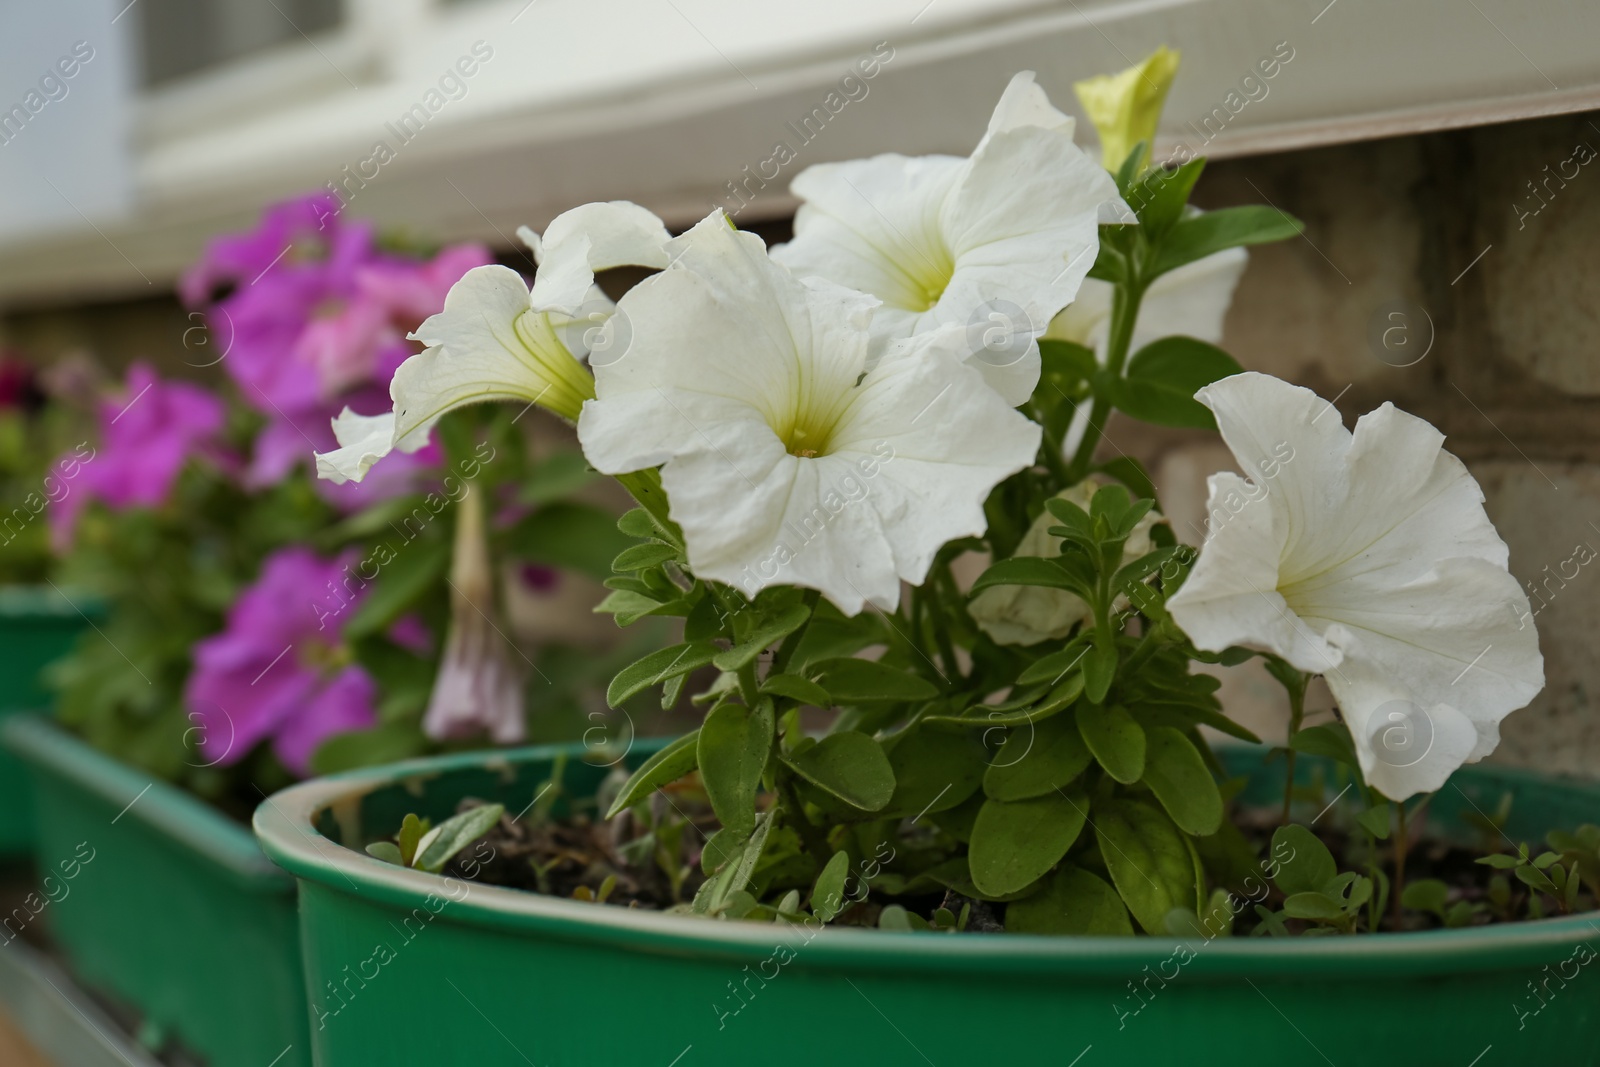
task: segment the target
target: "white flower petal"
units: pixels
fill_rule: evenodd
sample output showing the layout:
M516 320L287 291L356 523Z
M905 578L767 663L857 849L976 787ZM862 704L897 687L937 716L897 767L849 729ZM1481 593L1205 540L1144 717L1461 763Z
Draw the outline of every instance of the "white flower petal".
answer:
M1035 71L1020 71L1012 77L991 115L984 138L979 144L980 150L992 135L1027 126L1034 126L1061 132L1070 140L1075 134L1075 119L1055 108L1050 102L1045 90L1037 84Z
M1245 373L1207 386L1197 396L1216 412L1225 439L1254 481L1219 474L1212 478L1211 525L1201 557L1185 586L1167 602L1174 618L1202 649L1244 644L1277 652L1302 670L1323 672L1354 738L1368 781L1395 801L1438 788L1457 766L1487 756L1498 742L1499 721L1531 700L1543 686L1543 663L1526 596L1507 570L1507 549L1483 512L1481 491L1459 460L1442 450L1443 437L1428 423L1386 405L1360 419L1352 435L1313 393L1263 375ZM1326 645L1337 661L1320 666L1295 642L1308 633ZM1239 510L1226 507L1225 492L1257 497ZM1282 616L1275 624L1263 603Z
M1213 411L1222 436L1248 478L1255 480L1278 468L1292 471L1292 476L1270 479L1269 505L1284 541L1284 559L1295 559L1338 547L1328 523L1337 503L1347 498L1349 479L1346 463L1350 440L1336 409L1309 390L1257 372L1245 372L1208 385L1194 397Z
M590 295L595 272L622 266L638 266L659 269L667 265L665 246L670 237L660 219L643 207L626 201L589 203L563 213L552 220L541 239L543 255L528 301L533 310L577 314Z
M947 286L953 264L939 228L945 202L965 171L966 160L947 156L908 157L897 154L886 154L862 160L814 165L799 173L790 190L803 201L794 222L796 240L773 248L771 256L800 276L817 276L877 296L886 305L874 318L874 334L883 339L910 335Z
M360 482L375 463L394 450L395 417L392 412L374 416L362 416L347 407L332 422L333 431L340 447L327 453L319 453L315 455L318 477L340 484L350 481ZM402 447L402 451L413 452L427 443L426 435L418 435L408 440Z
M493 264L472 269L449 291L443 311L425 320L412 336L430 347L401 365L392 382L399 439L422 434L446 411L478 401L507 400L538 403L558 412L574 414L592 392L587 373L556 334L547 316L529 309L529 289L515 270Z
M995 483L1032 461L1040 431L981 385L977 374L956 362L964 344L960 328L934 333L867 372L868 337L875 299L831 283L797 279L768 258L758 237L731 230L719 211L672 243L673 267L631 289L620 305L633 326L634 342L625 359L596 368L598 398L584 406L578 433L591 464L610 474L660 465L674 520L683 528L692 570L750 592L778 583L818 588L845 612L897 604L901 580L921 582L936 549L952 537L983 530L982 502Z
M1025 402L1038 380L1037 340L1053 316L1070 301L1096 258L1100 207L1118 197L1111 177L1072 143L1072 121L1052 107L1028 71L1011 81L971 158L886 156L807 168L790 187L804 202L795 219L795 239L772 254L800 274L824 277L878 296L886 306L873 318L874 361L897 339L951 325L970 327L969 348L978 352L970 361L1012 406ZM985 340L996 316L1005 321L1007 342L998 348Z
M1274 651L1302 671L1320 673L1338 667L1343 655L1290 611L1278 589L1280 559L1283 549L1283 534L1266 499L1277 487L1253 484L1230 472L1220 472L1208 478L1208 529L1204 552L1182 588L1166 602L1175 620L1201 650L1220 651L1234 644ZM1227 560L1227 566L1210 565L1217 559Z

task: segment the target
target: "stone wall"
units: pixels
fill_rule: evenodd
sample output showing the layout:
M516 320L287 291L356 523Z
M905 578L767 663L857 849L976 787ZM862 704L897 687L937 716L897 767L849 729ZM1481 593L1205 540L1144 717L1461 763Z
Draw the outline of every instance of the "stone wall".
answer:
M1534 589L1549 684L1535 703L1506 722L1496 759L1600 776L1600 719L1591 707L1591 694L1600 693L1600 566L1573 571L1574 547L1600 544L1600 262L1587 243L1600 233L1600 117L1571 116L1219 162L1202 178L1196 200L1206 207L1271 202L1306 221L1306 237L1255 251L1228 320L1225 344L1244 364L1309 386L1334 402L1346 422L1388 400L1437 424L1483 485L1489 513L1510 546L1512 570ZM86 346L115 366L140 356L196 378L218 373L200 368L214 356L184 346L190 320L169 300L14 312L0 320L0 339L47 359ZM1109 428L1116 446L1145 460L1158 477L1167 509L1186 540L1200 541L1205 475L1232 464L1213 435L1166 431L1119 420ZM1280 689L1261 672L1243 667L1229 673L1228 696L1237 715L1280 737L1285 709ZM779 224L757 228L772 242L788 236ZM1313 694L1312 707L1327 709L1332 702L1325 690Z
M1305 220L1305 238L1255 250L1227 322L1224 345L1246 366L1305 384L1336 403L1346 425L1386 400L1436 423L1481 483L1489 515L1510 547L1511 569L1529 588L1546 663L1547 687L1531 706L1507 719L1496 760L1600 776L1600 716L1591 704L1600 690L1600 568L1576 563L1600 548L1600 259L1589 244L1600 230L1600 124L1585 114L1218 163L1202 178L1196 199L1206 207L1268 201ZM1158 433L1125 421L1109 430L1117 444L1145 459L1157 473L1166 506L1186 540L1199 540L1205 474L1231 466L1230 455L1207 436ZM1265 672L1239 671L1227 686L1239 715L1281 735L1285 701ZM1324 690L1314 706L1332 705Z

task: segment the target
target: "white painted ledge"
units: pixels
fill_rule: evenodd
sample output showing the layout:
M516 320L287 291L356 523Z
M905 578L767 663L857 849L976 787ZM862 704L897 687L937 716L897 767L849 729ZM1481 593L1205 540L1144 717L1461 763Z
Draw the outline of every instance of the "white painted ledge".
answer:
M382 40L325 42L326 58L293 57L311 86L235 106L250 83L237 72L217 81L210 111L203 82L149 104L136 157L133 212L0 249L0 299L6 306L138 294L169 282L215 232L246 226L263 203L324 184L372 156L375 141L387 141L396 156L356 193L349 210L428 235L508 244L516 224L543 225L553 214L587 200L633 198L682 226L718 204L740 205L725 186L768 159L781 139L799 155L740 215L741 220L787 214L786 183L806 164L882 152L968 152L1006 80L1017 69L1034 68L1058 105L1073 111L1072 80L1121 67L1163 42L1183 50L1183 66L1168 105L1160 151L1185 143L1214 157L1251 154L1600 107L1600 4L1585 0L936 0L487 0L432 12L414 0L375 20ZM494 53L413 139L402 145L389 127L480 40ZM812 111L875 43L887 41L894 57L806 144L790 125ZM1263 80L1257 64L1290 50L1294 56Z

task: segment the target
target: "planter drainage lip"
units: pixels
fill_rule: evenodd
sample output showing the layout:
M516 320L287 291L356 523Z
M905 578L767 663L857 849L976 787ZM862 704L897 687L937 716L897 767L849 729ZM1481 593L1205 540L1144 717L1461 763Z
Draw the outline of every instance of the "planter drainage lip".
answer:
M1379 980L1545 964L1568 948L1600 936L1600 911L1580 915L1476 928L1346 937L1280 939L1227 937L1210 942L1156 937L1060 937L1003 934L938 937L923 933L824 928L809 941L801 966L822 970L844 968L907 973L1027 973L1090 977L1126 973L1129 967L1166 960L1179 944L1199 945L1192 966L1223 979L1265 975L1364 976ZM422 906L427 898L452 900L451 923L662 955L758 960L771 954L777 934L766 924L715 921L571 901L490 885L480 885L397 867L336 843L316 830L317 817L336 803L415 778L432 778L458 770L550 760L570 746L541 746L424 758L343 773L286 787L257 808L252 825L267 855L290 873L329 889L405 910ZM1496 776L1549 781L1538 775L1495 768ZM1592 783L1573 783L1573 787L1600 794Z
M47 719L23 714L0 723L0 734L5 746L32 764L67 779L121 812L117 817L144 823L179 841L236 878L244 887L278 894L290 888L290 879L265 856L260 846L243 827L201 799L146 772L123 763L93 747Z

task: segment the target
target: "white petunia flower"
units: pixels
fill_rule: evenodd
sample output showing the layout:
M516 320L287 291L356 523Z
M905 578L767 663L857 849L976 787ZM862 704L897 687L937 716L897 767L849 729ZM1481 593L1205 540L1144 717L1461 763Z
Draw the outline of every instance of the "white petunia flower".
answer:
M955 324L981 334L971 361L1011 406L1026 402L1037 382L1040 366L1036 340L1056 313L1070 302L1098 254L1098 221L1116 221L1125 211L1110 175L1073 143L1074 121L1053 107L1030 71L1014 76L993 113L988 129L971 157L882 155L862 160L814 165L797 176L790 190L804 201L794 220L795 240L773 250L773 257L803 276L819 276L874 295L884 303L873 319L874 360L892 340Z
M594 285L594 272L625 265L659 268L667 266L665 226L652 213L629 202L587 204L554 218L542 239L520 229L540 261L531 291L516 270L494 264L470 269L449 291L443 311L426 319L410 337L429 346L403 363L391 382L392 414L362 417L346 409L332 424L341 448L316 455L318 476L335 482L360 481L377 461L394 449L412 453L426 444L432 425L447 411L481 401L506 400L539 405L574 421L584 401L594 395L592 378L581 362L598 341L614 340L614 334L601 332L615 305Z
M577 429L588 459L600 471L617 475L663 464L661 477L696 575L733 584L747 594L780 582L818 589L848 614L868 603L890 610L898 603L901 581L922 582L937 550L950 539L986 529L982 505L993 485L1033 462L1041 431L984 386L976 371L962 365L964 331L957 326L900 343L868 370L870 330L878 300L820 279L799 280L769 258L758 236L734 231L720 210L669 244L674 266L636 286L620 302L634 332L628 356L596 368L597 399L585 404Z
M1236 287L1249 259L1245 248L1233 248L1212 254L1159 276L1144 292L1129 347L1130 356L1146 345L1166 337L1180 335L1218 344L1222 338L1224 321ZM1093 349L1103 364L1106 354L1114 288L1113 284L1086 277L1073 303L1057 315L1045 333L1044 338L1068 341ZM1092 404L1081 401L1063 439L1063 452L1074 454L1086 430Z
M1360 419L1353 434L1345 430L1336 411L1310 391L1258 373L1244 373L1208 385L1196 397L1213 410L1224 439L1250 479L1222 472L1209 478L1211 525L1199 560L1185 585L1167 603L1175 620L1202 650L1242 645L1276 653L1301 670L1324 675L1349 727L1368 783L1395 801L1438 789L1458 766L1484 758L1498 745L1500 719L1529 702L1543 687L1543 664L1526 597L1507 569L1508 551L1484 512L1482 491L1457 458L1442 450L1443 436L1428 423L1386 404Z
M998 644L1029 646L1048 640L1066 637L1075 625L1089 618L1092 609L1079 596L1066 590L1039 586L1003 585L983 590L968 604L969 613L983 631ZM1030 525L1011 558L1057 556L1060 551L1060 539L1047 531L1062 524L1047 508ZM1140 519L1124 544L1123 563L1130 562L1152 551L1150 531L1162 518L1153 510ZM1093 498L1103 483L1094 478L1087 478L1055 496L1088 511ZM1127 604L1126 598L1118 598L1117 611Z

